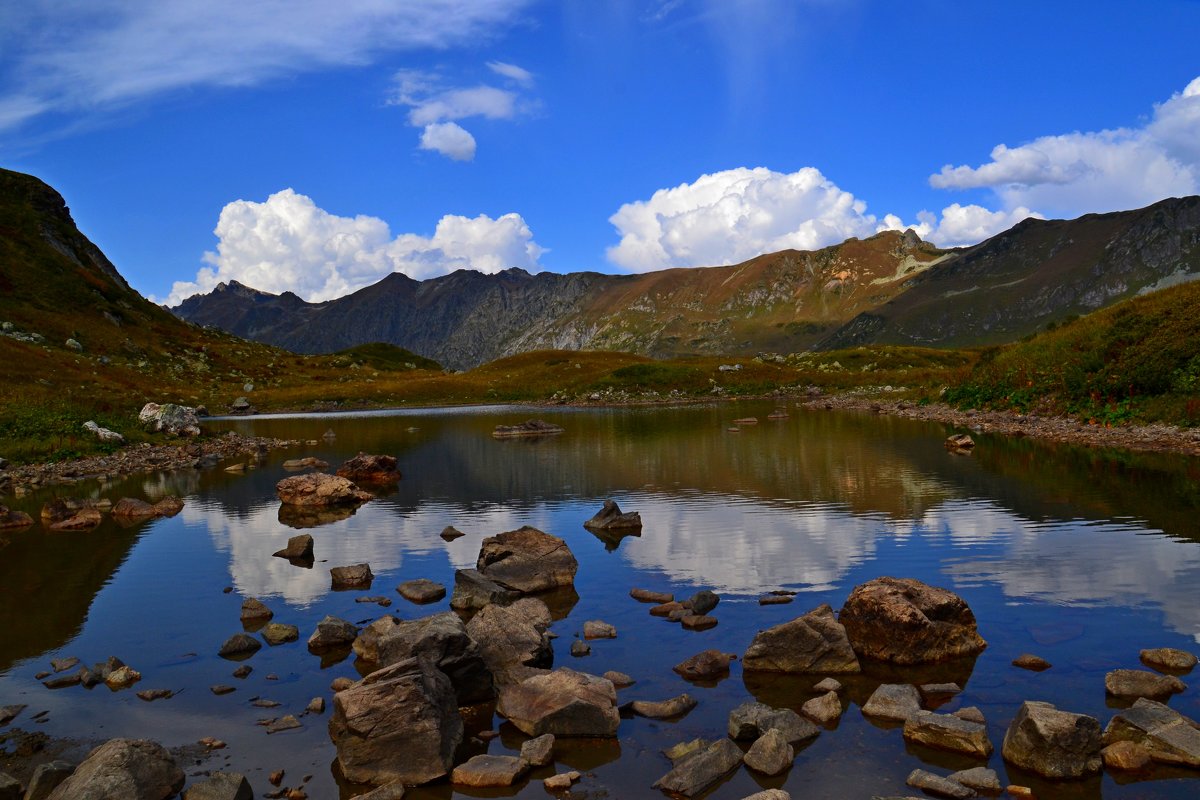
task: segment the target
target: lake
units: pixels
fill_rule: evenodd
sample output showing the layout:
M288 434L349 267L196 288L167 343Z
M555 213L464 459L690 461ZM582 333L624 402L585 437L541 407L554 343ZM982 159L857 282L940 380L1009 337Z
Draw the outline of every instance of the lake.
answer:
M206 761L182 764L189 775L220 768L244 772L260 797L270 772L282 768L291 787L308 775L311 798L349 798L365 789L338 783L325 714L303 716L301 729L268 735L257 720L301 711L339 676L359 678L352 658L328 664L306 651L305 640L326 613L364 624L388 613L407 619L447 610L448 600L418 608L394 591L400 582L425 577L452 587L455 568L473 567L482 538L529 524L565 539L579 562L576 593L555 603L555 664L597 673L617 669L637 679L619 698L661 700L689 691L700 706L678 721L623 718L616 741L559 741L556 769L585 772L572 797L657 797L651 784L671 767L660 751L682 740L722 737L730 709L749 699L798 708L817 679L744 677L739 663L716 685L692 686L670 667L708 647L742 654L756 632L828 603L838 610L854 586L881 575L915 578L959 593L972 607L988 647L960 680L965 690L939 710L975 705L985 713L1000 781L1033 785L1042 798L1191 798L1200 793L1200 773L1156 772L1152 781L1119 782L1110 775L1054 786L1007 769L998 752L1005 730L1023 699L1043 700L1108 721L1115 711L1104 691L1104 673L1117 667L1139 668L1138 650L1165 646L1200 652L1200 463L1193 458L1092 451L978 434L972 455L944 450L945 426L864 414L790 409L790 419L769 421L770 401L671 408L539 409L496 407L206 421L206 429L312 440L320 444L275 452L243 475L214 469L78 484L5 501L34 515L53 496L184 498L180 515L125 528L108 519L91 533L52 533L39 527L0 536L0 704L29 704L12 726L86 740L125 736L153 738L172 748L212 735L229 744ZM707 796L724 800L779 786L804 799L913 794L904 779L916 767L943 773L980 763L905 745L898 728L869 722L858 709L880 678L846 682L842 721L799 750L790 772L770 780L741 769ZM313 455L336 466L360 451L397 455L404 480L346 518L311 529L318 562L307 570L271 555L299 531L282 522L274 489L285 459ZM101 687L49 690L33 677L57 657L76 656L89 665L115 654L144 675L135 689L171 688L177 696L152 703ZM222 642L238 631L242 598L257 597L301 632L301 641L263 649L250 658L251 676L231 678L236 664L215 655ZM698 633L654 617L628 594L632 586L688 596L703 588L719 593L718 627ZM643 517L641 536L601 538L581 527L609 497ZM555 770L541 769L511 791L454 791L445 783L415 790L405 797L548 797L539 780ZM533 416L559 423L567 432L551 438L497 441L489 431ZM370 591L331 592L328 568L366 561L377 576ZM587 619L615 624L617 639L592 641L590 656L573 658L567 650ZM467 726L501 731L486 752L512 755L526 738L497 716ZM1200 720L1199 671L1170 706ZM1030 651L1055 665L1043 674L1020 670L1009 662ZM758 598L773 589L797 592L790 605L759 606ZM387 595L391 608L355 602L363 595ZM749 415L761 422L730 433L731 420ZM450 543L438 535L449 524L467 535ZM213 684L235 685L233 694L213 696ZM250 705L256 697L282 704L269 710Z

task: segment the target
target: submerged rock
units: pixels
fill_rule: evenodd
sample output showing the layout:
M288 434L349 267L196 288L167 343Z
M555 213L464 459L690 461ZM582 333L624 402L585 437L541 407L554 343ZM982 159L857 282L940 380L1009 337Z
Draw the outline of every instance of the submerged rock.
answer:
M235 659L251 655L262 647L262 643L255 638L243 633L238 633L228 639L220 648L218 655L224 658Z
M31 516L23 512L9 509L7 506L0 505L0 530L9 530L27 527L32 525L34 521Z
M1006 733L1002 747L1002 754L1005 760L1013 765L1045 777L1059 779L1084 777L1100 771L1102 766L1100 754L1102 743L1099 721L1092 717L1059 710L1049 703L1026 701L1021 707Z
M1038 656L1031 654L1022 654L1011 662L1015 666L1032 671L1039 672L1049 669L1052 665L1044 659Z
M183 795L183 800L254 800L253 791L246 777L240 773L224 772L214 772L205 780L195 783L186 790Z
M122 498L113 506L111 513L114 517L130 519L141 519L176 515L183 507L182 501L175 497L168 497L153 504L135 498Z
M673 594L652 591L638 588L634 588L630 590L630 596L634 599L640 602L660 604L673 602L674 598Z
M977 654L986 648L986 643L978 633L974 614L962 598L950 591L928 585L916 580L882 577L857 586L851 593L837 618L845 630L851 646L858 656L901 665L931 663Z
M591 518L583 523L584 527L590 530L616 530L637 529L643 528L639 512L631 512L623 513L615 502L611 500L605 500L602 509Z
M743 666L745 670L790 673L860 673L861 667L848 639L846 630L834 617L832 608L828 605L822 605L808 613L789 622L761 631L756 635L743 656Z

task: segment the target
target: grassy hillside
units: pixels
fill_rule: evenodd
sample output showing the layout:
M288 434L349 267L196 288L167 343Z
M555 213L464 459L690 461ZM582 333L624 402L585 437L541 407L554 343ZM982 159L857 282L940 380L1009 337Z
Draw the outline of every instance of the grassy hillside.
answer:
M1128 421L1162 421L1189 426L1200 425L1200 281L1158 291L1085 316L1016 344L987 351L969 376L946 393L948 401L965 406L1068 413L1098 424L1117 424Z

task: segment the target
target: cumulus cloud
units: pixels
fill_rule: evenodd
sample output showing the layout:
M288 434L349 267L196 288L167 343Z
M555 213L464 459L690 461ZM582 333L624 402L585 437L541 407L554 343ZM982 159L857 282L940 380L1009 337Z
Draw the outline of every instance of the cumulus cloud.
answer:
M942 210L940 218L931 212L923 211L918 213L919 224L912 226L921 237L944 247L952 247L975 244L999 233L1028 218L1045 219L1043 215L1022 206L1010 211L991 211L979 205L962 205L955 203Z
M462 161L472 161L476 151L476 142L472 134L453 122L426 124L419 143L421 148L438 152L452 159Z
M527 70L519 66L508 63L496 61L487 62L487 66L495 73L523 85L532 85L534 78L533 74Z
M10 113L0 115L0 125L12 127L48 111L75 113L101 110L172 90L196 86L249 86L280 76L328 67L367 65L384 53L443 48L488 38L511 22L529 4L529 0L408 0L402 3L381 3L376 0L265 0L249 3L239 0L98 0L87 3L63 3L58 0L25 0L6 10L0 32L0 51L5 54L0 71L0 105Z
M510 213L494 219L483 214L473 218L454 215L442 216L431 238L410 232L393 237L386 222L373 216L340 217L322 210L308 197L286 188L261 203L239 199L224 206L214 232L219 240L216 251L204 254L205 267L199 270L194 281L176 282L164 302L172 307L193 294L209 291L221 282L236 281L273 294L289 290L312 302L336 298L374 283L393 272L401 272L415 279L424 279L466 268L491 274L514 266L537 272L542 250L521 215Z
M947 165L929 179L933 187L952 190L990 188L1008 213L1031 208L1058 216L1141 207L1170 196L1200 193L1200 77L1180 92L1155 107L1149 121L1138 127L1044 136L1014 148L1000 143L991 151L991 160L976 167Z

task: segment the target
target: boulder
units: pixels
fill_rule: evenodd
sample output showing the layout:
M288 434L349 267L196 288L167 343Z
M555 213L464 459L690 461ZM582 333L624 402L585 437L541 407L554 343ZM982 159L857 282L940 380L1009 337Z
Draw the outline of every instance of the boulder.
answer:
M679 621L684 629L699 631L707 630L717 626L719 621L714 617L706 615L687 614L681 617Z
M462 620L452 611L412 620L400 621L388 615L368 626L354 642L354 652L371 666L384 667L415 658L427 659L448 678L455 691L458 705L465 706L491 699L495 694L492 674L484 660L481 648L469 634Z
M836 691L829 691L819 697L813 698L803 703L800 712L802 716L820 725L828 725L839 719L843 711L841 701Z
M979 708L972 706L967 706L951 712L952 715L961 719L982 724L986 722L985 717Z
M318 624L316 628L308 640L307 645L309 650L317 653L339 648L351 646L358 635L359 629L350 622L327 614Z
M831 677L826 677L813 686L813 690L819 692L840 692L843 687L839 681Z
M336 567L330 569L332 589L336 591L354 589L370 589L374 576L368 563Z
M1105 687L1107 694L1122 698L1136 698L1165 699L1173 694L1183 692L1187 686L1176 677L1143 670L1119 669L1108 672L1105 677Z
M612 683L605 679L566 668L561 668L547 674L534 676L501 690L497 711L527 735L536 736L551 733L558 737L615 737L619 722L619 714L616 705L616 693Z
M743 656L744 670L789 673L861 673L860 664L849 642L845 628L835 619L830 605L822 605L808 613L791 621L759 632L754 638Z
M1195 667L1198 661L1197 656L1186 651L1172 648L1155 648L1140 651L1140 660L1146 665L1159 671L1185 673Z
M705 681L714 680L728 674L730 663L738 657L734 654L721 652L715 649L709 649L690 657L673 667L673 671L690 681Z
M706 615L717 607L720 599L718 595L710 590L701 590L693 595L687 600L682 602L682 606L687 609L694 615Z
M398 468L396 458L389 455L370 455L360 452L357 456L347 461L337 470L336 474L341 477L357 483L382 484L393 483L401 479L401 474Z
M121 444L125 442L125 437L119 433L100 426L94 421L90 420L82 424L83 429L94 436L101 442Z
M293 625L280 623L269 623L262 629L262 634L270 646L275 646L280 645L288 642L297 641L299 637L299 631L297 627Z
M1111 770L1130 771L1142 770L1150 766L1153 760L1149 751L1141 745L1127 740L1121 740L1108 745L1100 752L1105 767Z
M511 604L521 597L521 593L490 579L473 569L460 569L455 571L455 584L450 603L451 608L463 610L480 609L492 604Z
M602 509L591 518L583 523L584 527L590 530L597 530L602 531L639 529L643 528L639 512L622 513L618 505L613 500L605 500Z
M691 695L685 693L664 701L655 701L635 700L629 704L631 712L639 716L654 719L667 719L684 715L694 709L698 703Z
M301 534L289 538L285 548L275 552L272 556L284 558L295 561L310 561L314 560L313 537L309 534Z
M512 786L530 767L523 759L514 756L482 754L474 756L465 763L454 768L451 777L451 784L482 788Z
M0 504L0 530L7 530L24 528L32 525L34 521L31 516L23 512L9 509L9 508Z
M984 767L975 767L950 774L949 779L982 794L997 795L1003 790L998 775L994 770Z
M1157 701L1142 698L1135 701L1132 707L1121 711L1115 715L1104 732L1104 743L1108 745L1126 741L1142 746L1155 762L1172 765L1200 768L1200 724Z
M532 527L525 526L517 530L505 532L483 540L476 568L486 578L523 594L539 592L573 584L578 565L577 561L563 540Z
M957 782L922 769L914 769L906 780L907 785L921 790L932 795L959 800L963 800L977 796L975 791Z
M700 794L717 783L726 775L741 765L743 758L742 751L730 739L718 739L693 755L676 763L673 769L653 784L653 788L690 798Z
M243 624L250 623L264 622L273 618L273 612L264 604L255 598L245 598L241 604L240 619Z
M164 800L178 794L185 782L185 775L167 751L159 744L146 740L112 739L94 749L69 777L59 784L49 796L48 800Z
M124 665L112 670L104 679L105 685L111 690L116 691L127 688L140 681L142 676L139 672L128 666Z
M571 656L578 657L582 657L590 655L591 651L591 647L584 640L574 640L571 644L569 651Z
M325 506L354 506L372 499L372 495L360 489L352 482L344 478L322 473L311 473L285 478L277 483L276 492L281 502L287 505L324 507Z
M907 684L881 684L862 706L862 713L868 716L903 722L921 710L921 700L919 692L914 686Z
M220 648L218 655L224 658L233 659L248 657L262 647L262 643L255 638L243 633L238 633L228 639Z
M451 681L426 658L414 658L397 663L371 674L349 688L334 695L329 733L337 751L337 760L343 774L351 782L381 785L396 781L414 785L424 784L447 775L453 766L454 755L463 738L463 726Z
M743 798L741 800L792 800L791 795L787 792L781 789L768 789Z
M440 534L441 538L448 542L453 541L466 535L453 526L446 526Z
M779 775L790 767L794 759L794 750L780 731L774 728L769 730L756 740L745 754L744 761L747 767L769 776Z
M1058 710L1050 703L1025 701L1007 730L1002 747L1002 756L1010 764L1045 777L1058 779L1083 777L1099 772L1103 766L1100 755L1102 744L1099 721L1092 717Z
M478 644L480 654L498 686L506 686L520 682L553 665L553 648L547 630L551 622L550 612L543 602L535 598L524 598L510 606L490 605L479 611L466 625L467 634Z
M64 781L75 771L75 765L69 762L58 760L41 764L34 770L24 795L24 800L44 800Z
M583 635L585 639L605 639L617 637L617 631L615 627L605 622L596 620L584 622L583 631Z
M50 529L59 531L88 530L97 526L102 522L101 511L89 500L57 499L44 505L41 511L42 522Z
M167 496L154 503L152 507L156 516L161 517L174 517L184 509L184 502L179 498L175 496Z
M194 408L169 403L160 405L155 403L147 403L139 413L139 424L146 430L152 432L159 432L175 436L198 436L200 432L199 421Z
M636 682L632 677L625 673L610 670L605 672L602 676L612 682L616 688L623 688L634 685Z
M411 602L418 604L426 604L439 601L445 597L447 592L444 585L427 579L417 579L401 583L397 589L399 594Z
M543 787L548 792L561 792L569 790L571 785L582 777L578 771L570 771L548 777L543 780Z
M731 711L728 721L728 736L735 740L755 740L771 729L778 729L789 743L801 742L816 737L820 731L813 723L800 717L796 712L790 709L778 709L754 701L742 704Z
M534 767L548 766L553 763L553 757L555 738L552 734L546 734L527 740L522 744L520 752L521 758Z
M962 719L952 715L920 710L904 721L903 737L906 742L919 744L938 749L985 759L989 757L993 751L993 747L988 738L986 725Z
M248 781L243 774L217 771L212 773L207 779L194 784L183 793L183 800L254 800L254 793Z
M858 586L851 592L838 617L857 656L903 665L930 663L979 654L987 645L978 633L974 614L962 598L947 590L927 585L917 580L882 577Z

